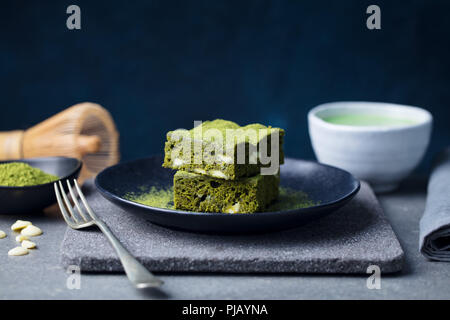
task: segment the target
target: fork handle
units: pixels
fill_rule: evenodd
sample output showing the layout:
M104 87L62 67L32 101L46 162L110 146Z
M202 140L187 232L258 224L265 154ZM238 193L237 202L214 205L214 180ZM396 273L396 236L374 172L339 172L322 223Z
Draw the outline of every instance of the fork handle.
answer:
M151 272L146 269L137 259L135 259L110 230L104 222L96 220L95 223L106 236L116 251L122 264L125 271L129 279L137 288L154 287L158 287L162 285L163 281L154 276Z

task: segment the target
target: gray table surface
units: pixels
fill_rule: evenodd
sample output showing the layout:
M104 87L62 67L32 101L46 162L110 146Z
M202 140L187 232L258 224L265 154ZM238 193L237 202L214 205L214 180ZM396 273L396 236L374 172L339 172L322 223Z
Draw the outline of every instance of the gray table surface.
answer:
M399 274L382 276L380 290L369 290L366 285L367 276L317 275L259 275L197 274L160 274L166 285L160 290L150 289L142 291L134 289L123 274L81 274L80 289L68 289L66 284L68 275L60 265L60 247L66 227L64 222L54 210L37 216L0 216L0 229L8 232L8 238L0 240L0 299L450 299L450 263L427 261L418 251L419 220L424 210L426 193L426 179L416 177L405 181L400 189L394 193L378 196L386 215L399 239L404 250L406 259L404 270ZM39 249L26 256L20 257L9 257L6 252L16 244L9 227L18 218L31 221L42 228L45 234L36 239Z

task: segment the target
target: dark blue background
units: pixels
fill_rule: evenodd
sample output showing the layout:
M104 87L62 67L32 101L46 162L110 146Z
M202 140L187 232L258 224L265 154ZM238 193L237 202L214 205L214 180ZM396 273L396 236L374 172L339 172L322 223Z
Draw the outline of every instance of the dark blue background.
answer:
M309 109L320 103L339 100L361 100L394 102L425 107L433 113L436 121L431 147L422 168L426 168L432 154L450 141L450 81L449 77L450 61L450 1L355 1L346 0L284 1L244 0L164 1L2 1L0 8L0 81L1 99L0 130L26 128L77 102L90 101L100 103L112 113L121 134L121 149L124 160L162 152L165 132L175 128L192 126L194 120L206 120L221 117L242 123L259 122L283 127L287 130L286 147L288 155L306 158L314 158L307 131L306 113ZM377 3L382 9L382 30L372 32L366 28L366 7ZM71 4L80 5L82 14L82 31L71 31L66 28L66 7Z

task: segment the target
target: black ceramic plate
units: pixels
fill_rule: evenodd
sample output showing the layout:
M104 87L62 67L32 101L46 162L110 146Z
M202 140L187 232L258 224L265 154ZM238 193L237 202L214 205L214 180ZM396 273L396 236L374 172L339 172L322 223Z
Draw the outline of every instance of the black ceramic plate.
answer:
M292 228L300 226L331 213L345 204L358 192L360 186L359 181L346 171L317 163L287 158L280 171L281 185L305 192L313 202L321 204L312 207L287 211L246 214L200 213L150 207L124 199L124 195L130 192L139 192L139 187L150 186L172 185L174 171L160 167L163 161L162 157L156 156L124 163L107 168L98 175L95 181L97 188L105 198L129 212L141 215L150 222L163 226L197 232L216 233L249 233L273 231Z
M0 186L0 214L27 214L40 213L45 208L56 202L56 199L53 184L54 182L35 186L17 187L12 187ZM0 161L0 163L17 162L23 162L40 169L47 173L53 174L60 177L60 180L70 179L71 180L77 178L81 169L82 165L81 161L73 158L61 157L46 157L42 158L36 158L5 161Z

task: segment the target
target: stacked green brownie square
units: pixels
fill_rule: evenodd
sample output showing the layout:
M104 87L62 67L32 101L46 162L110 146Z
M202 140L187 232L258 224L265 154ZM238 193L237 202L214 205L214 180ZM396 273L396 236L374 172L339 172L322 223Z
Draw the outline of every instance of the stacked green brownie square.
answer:
M284 129L268 127L258 124L253 124L242 127L233 122L219 119L204 122L190 130L179 129L168 133L165 148L165 156L163 167L178 170L174 176L174 204L176 209L200 212L235 213L252 213L262 211L273 201L278 197L279 181L279 167L269 174L261 174L262 170L269 167L273 168L273 164L268 163L269 159L273 159L271 152L277 152L273 155L278 161L278 166L284 162L283 145ZM264 148L264 152L260 153L260 148ZM266 157L260 155L265 153Z

